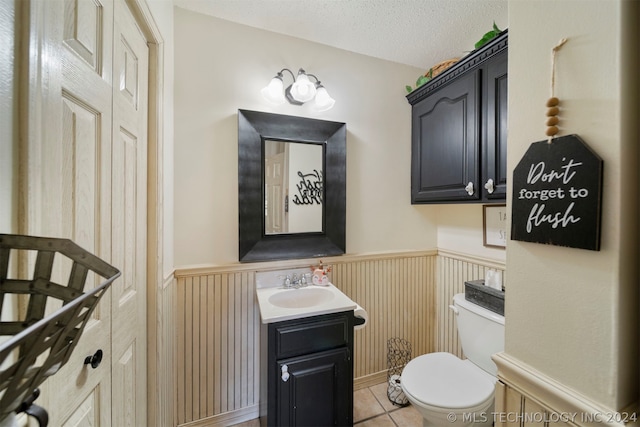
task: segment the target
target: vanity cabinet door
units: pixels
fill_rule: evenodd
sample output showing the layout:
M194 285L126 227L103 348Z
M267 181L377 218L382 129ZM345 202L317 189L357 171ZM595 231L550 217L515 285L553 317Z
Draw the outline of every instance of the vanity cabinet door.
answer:
M353 425L352 414L352 401L353 397L350 352L346 347L339 349L278 361L278 370L281 374L277 387L277 426L349 426Z
M475 70L462 76L441 88L414 106L412 112L412 158L411 195L412 203L447 201L461 201L478 200L481 194L478 188L479 178L479 119L478 115L479 105L479 71Z

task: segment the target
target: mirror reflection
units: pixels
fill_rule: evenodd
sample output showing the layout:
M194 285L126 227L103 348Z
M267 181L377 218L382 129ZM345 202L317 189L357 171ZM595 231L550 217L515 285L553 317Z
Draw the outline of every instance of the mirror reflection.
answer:
M280 141L274 140L264 140L264 222L266 235L297 233L323 232L324 192L324 156L322 144Z

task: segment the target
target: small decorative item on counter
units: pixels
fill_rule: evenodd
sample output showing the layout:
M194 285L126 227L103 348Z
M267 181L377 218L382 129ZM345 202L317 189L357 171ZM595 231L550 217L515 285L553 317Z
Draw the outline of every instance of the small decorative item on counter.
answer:
M323 266L321 259L318 266L311 266L312 272L313 270L312 282L314 285L325 286L329 286L329 281L328 277L326 273L331 272L331 267L327 267Z

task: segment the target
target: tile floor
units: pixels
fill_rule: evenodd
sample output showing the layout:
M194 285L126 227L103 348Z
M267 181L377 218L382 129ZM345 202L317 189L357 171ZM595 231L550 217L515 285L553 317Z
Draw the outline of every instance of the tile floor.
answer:
M422 417L416 409L411 406L401 407L392 404L387 397L387 383L383 383L367 388L358 390L354 392L354 427L422 427L423 423ZM260 424L258 419L254 419L240 424L237 424L233 427L259 427Z
M364 389L361 389L354 392L354 426L361 427L423 427L423 419L419 412L412 406L402 407L397 406L391 403L387 396L387 382Z

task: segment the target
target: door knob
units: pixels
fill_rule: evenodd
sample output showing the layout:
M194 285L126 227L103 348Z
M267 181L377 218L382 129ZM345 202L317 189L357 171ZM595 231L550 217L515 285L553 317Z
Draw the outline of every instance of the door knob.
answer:
M103 356L103 350L99 349L91 356L87 356L84 361L84 365L90 364L93 369L96 369L100 364L102 360Z
M465 188L466 191L470 196L474 194L474 187L473 182L469 182Z
M288 372L288 367L286 364L281 367L281 371L282 375L281 377L283 381L283 382L287 382L290 376L290 375Z
M485 183L484 187L490 195L491 194L495 191L494 183L493 179L487 179L489 180Z

